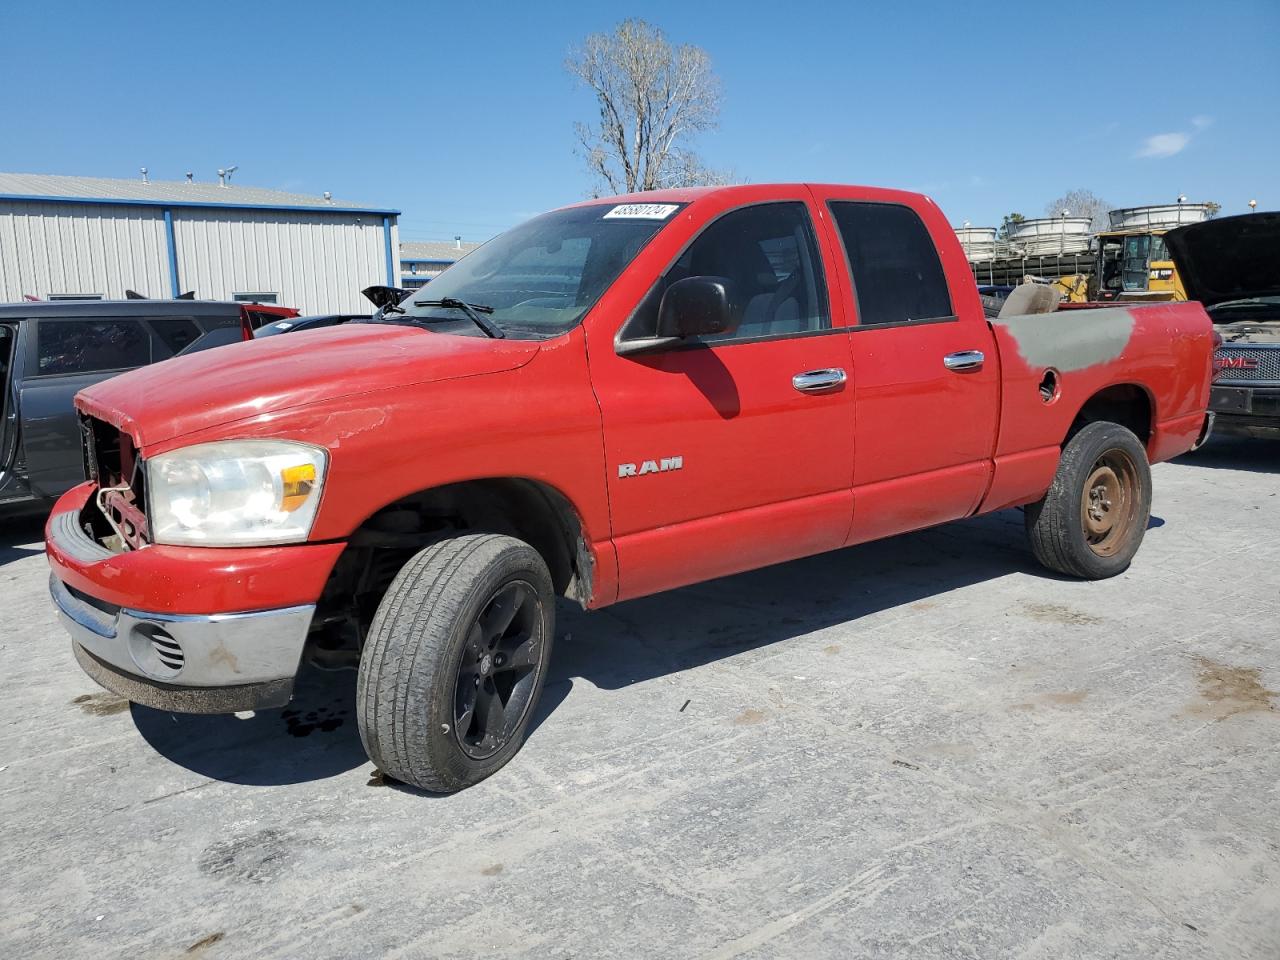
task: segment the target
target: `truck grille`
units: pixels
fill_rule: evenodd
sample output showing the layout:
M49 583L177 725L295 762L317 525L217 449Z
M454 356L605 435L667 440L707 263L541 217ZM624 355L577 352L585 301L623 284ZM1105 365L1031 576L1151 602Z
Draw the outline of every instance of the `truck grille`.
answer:
M1247 382L1280 382L1280 347L1224 345L1216 350L1214 361L1214 383Z
M109 424L94 417L81 415L81 428L86 474L99 486L94 502L98 508L92 524L97 530L102 520L109 529L103 531L102 543L106 544L113 535L120 540L115 549L136 549L150 542L145 507L144 470L131 436Z

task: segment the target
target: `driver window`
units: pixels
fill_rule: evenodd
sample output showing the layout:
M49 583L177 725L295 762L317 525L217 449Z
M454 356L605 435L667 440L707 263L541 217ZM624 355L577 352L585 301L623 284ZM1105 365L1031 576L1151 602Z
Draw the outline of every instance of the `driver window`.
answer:
M734 332L702 339L708 343L797 334L830 328L827 294L814 233L805 205L799 201L756 205L729 212L706 227L664 276L663 287L690 276L720 276L731 280L731 294L740 323Z

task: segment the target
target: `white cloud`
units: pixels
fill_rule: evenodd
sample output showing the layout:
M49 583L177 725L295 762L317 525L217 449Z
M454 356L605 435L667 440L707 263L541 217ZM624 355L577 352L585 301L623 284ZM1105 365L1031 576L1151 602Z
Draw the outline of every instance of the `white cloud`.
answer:
M1166 158L1180 153L1187 146L1191 139L1191 135L1183 132L1174 132L1153 135L1146 139L1136 155L1140 158Z
M1134 156L1138 158L1167 158L1182 152L1189 144L1196 134L1210 126L1214 122L1211 116L1200 114L1189 119L1191 131L1179 131L1157 134L1147 137Z

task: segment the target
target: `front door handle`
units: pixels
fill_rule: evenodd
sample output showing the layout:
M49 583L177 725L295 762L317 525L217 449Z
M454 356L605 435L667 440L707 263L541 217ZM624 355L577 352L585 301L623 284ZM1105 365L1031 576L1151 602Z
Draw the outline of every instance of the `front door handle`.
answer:
M943 358L944 366L948 369L954 371L963 371L981 369L986 358L982 351L974 350L955 352Z
M841 368L828 368L808 371L796 374L792 379L793 387L799 392L813 393L825 391L840 387L846 382L847 376L845 370Z

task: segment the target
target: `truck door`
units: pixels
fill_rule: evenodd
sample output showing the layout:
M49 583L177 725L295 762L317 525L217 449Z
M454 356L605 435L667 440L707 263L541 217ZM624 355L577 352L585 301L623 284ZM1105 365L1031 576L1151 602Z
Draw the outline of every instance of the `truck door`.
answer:
M85 478L78 420L72 399L79 390L122 372L152 362L152 343L150 334L138 319L122 317L42 318L26 325L26 367L19 390L19 411L22 442L31 490L38 497L56 497Z
M593 324L588 345L592 380L602 414L612 529L619 565L620 600L838 547L847 535L851 512L853 406L848 386L849 346L840 311L829 300L824 263L807 190L795 187L792 199L707 212L696 236L672 262L628 322L654 314L666 286L688 276L728 277L741 322L733 333L684 342L662 352L621 356L614 350L619 324ZM769 200L788 196L770 187Z
M16 354L17 327L10 324L0 324L0 502L25 494L25 489L20 479L14 476L17 448L16 400L13 380Z
M842 200L838 188L817 191L829 204L831 223L846 257L838 275L847 292L843 299L851 332L856 433L854 468L854 520L849 543L862 542L963 517L975 510L990 480L998 412L999 372L994 340L957 242L943 248L954 261L944 266L933 234L951 229L934 206L923 210L930 223L906 203Z

